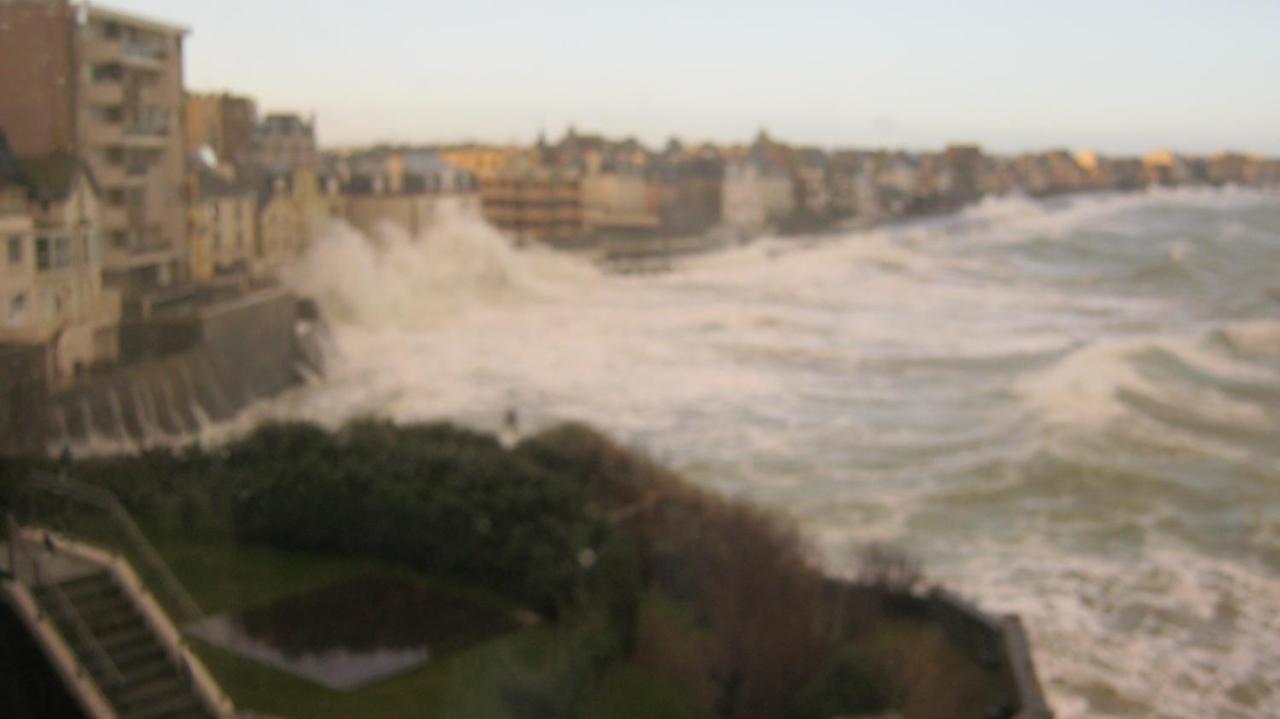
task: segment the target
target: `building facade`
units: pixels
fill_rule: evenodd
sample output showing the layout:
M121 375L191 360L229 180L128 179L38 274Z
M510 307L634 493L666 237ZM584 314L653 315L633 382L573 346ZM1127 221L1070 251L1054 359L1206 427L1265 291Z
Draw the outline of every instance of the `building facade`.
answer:
M46 384L55 388L83 374L92 366L114 361L118 355L118 328L121 307L119 291L103 287L100 209L96 188L88 169L68 153L13 159L0 136L0 235L4 253L0 261L0 299L3 303L3 315L0 319L0 343L11 345L37 345L46 347L49 363Z
M193 179L190 228L191 236L190 260L192 280L208 281L218 276L236 275L247 276L252 273L258 252L257 227L257 195L254 188L231 181L211 170L200 171Z
M8 30L0 48L0 122L19 156L71 153L85 163L97 181L102 205L102 232L105 240L104 271L107 282L131 294L179 280L185 269L185 213L181 191L185 164L183 114L183 29L93 5L80 5L61 0L0 3L0 21Z
M551 242L579 237L583 233L582 210L582 177L577 171L540 167L511 168L494 176L479 178L479 185L483 214L488 222L520 242Z
M216 94L187 94L185 99L186 111L186 148L188 156L196 156L205 146L212 150L219 164L235 166L252 160L254 138L257 127L257 104L250 98L220 93Z
M286 172L302 168L316 168L319 159L314 120L304 120L300 115L284 113L268 114L257 127L254 139L254 162L272 172Z

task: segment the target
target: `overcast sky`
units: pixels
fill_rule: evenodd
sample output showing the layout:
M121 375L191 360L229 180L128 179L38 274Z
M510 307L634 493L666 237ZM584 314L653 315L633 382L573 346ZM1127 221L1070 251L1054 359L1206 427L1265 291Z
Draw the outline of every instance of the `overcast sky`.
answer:
M1059 146L1131 153L1167 146L1195 153L1234 148L1280 155L1280 2L1273 0L1108 0L921 2L693 0L525 0L520 2L401 0L116 0L100 4L189 26L186 81L191 90L229 90L256 96L262 109L316 112L323 144L347 144L386 140L431 142L469 139L530 142L542 128L556 137L569 125L657 143L674 134L688 140L742 141L762 127L784 140L828 146L936 147L951 141L973 141L999 152Z

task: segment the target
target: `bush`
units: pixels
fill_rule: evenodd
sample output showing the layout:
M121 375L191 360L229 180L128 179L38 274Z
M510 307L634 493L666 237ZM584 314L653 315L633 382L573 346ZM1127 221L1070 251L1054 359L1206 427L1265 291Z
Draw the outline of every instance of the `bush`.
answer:
M347 426L335 436L306 424L268 425L227 449L227 465L239 478L234 507L235 523L241 538L296 550L365 554L404 562L428 572L480 584L528 603L550 616L571 600L584 575L577 555L602 534L601 525L586 514L587 492L580 483L503 449L492 437L441 424L398 427L384 422L360 421Z
M846 647L831 657L812 680L797 694L795 705L795 715L800 719L824 719L837 716L871 714L885 712L890 706L883 678L875 671L874 665L855 647Z

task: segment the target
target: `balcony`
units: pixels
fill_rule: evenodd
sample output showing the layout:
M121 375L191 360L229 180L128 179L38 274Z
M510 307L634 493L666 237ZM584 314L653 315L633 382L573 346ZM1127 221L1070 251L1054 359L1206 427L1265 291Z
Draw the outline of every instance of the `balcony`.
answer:
M113 107L121 105L124 101L124 92L123 87L119 82L109 81L98 81L85 84L84 98L87 103L92 105Z
M100 218L102 227L108 231L126 228L130 226L129 216L125 207L114 207L104 205L101 210L101 216Z
M98 162L93 169L97 180L104 188L117 188L131 186L137 186L145 183L149 172L149 165L142 163L127 163L115 164L107 162Z
M93 36L84 42L84 58L91 63L117 63L130 67L147 70L162 70L167 57L166 49L156 45L123 39L116 39Z
M136 244L123 248L111 247L106 251L104 266L114 271L129 270L167 264L177 257L175 249L170 243L156 242L148 242L144 244Z
M136 124L124 127L122 134L123 145L156 149L164 149L169 143L169 129L167 124Z

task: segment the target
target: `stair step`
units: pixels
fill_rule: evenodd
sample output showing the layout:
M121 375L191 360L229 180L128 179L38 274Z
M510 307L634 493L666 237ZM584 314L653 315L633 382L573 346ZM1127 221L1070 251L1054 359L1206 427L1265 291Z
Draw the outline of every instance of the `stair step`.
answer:
M170 697L162 697L137 707L130 707L128 711L122 715L126 719L159 719L202 711L202 707L198 699L190 691Z
M167 656L157 659L153 659L144 663L136 663L128 667L123 667L119 670L124 675L126 684L130 686L144 683L164 676L177 675L177 668L171 663Z
M138 615L130 608L125 608L111 613L102 613L92 616L81 615L89 629L97 636L104 636L109 635L127 627L146 627L146 625Z
M118 593L119 590L112 575L107 572L95 572L95 573L58 583L58 586L67 597L73 601L102 594Z
M116 612L123 609L134 610L134 605L124 594L117 591L111 594L106 594L84 599L74 602L77 611L88 620L100 614Z
M168 655L162 646L155 642L148 644L142 644L117 651L111 654L113 660L122 673L127 676L135 667L148 664L157 661L168 661Z
M155 638L149 629L139 621L96 636L98 642L108 654L114 657L118 651L144 643L156 643Z
M126 710L131 707L138 707L153 703L163 698L190 694L190 688L175 673L167 677L163 677L132 686L128 686L116 692L112 692L113 702Z

